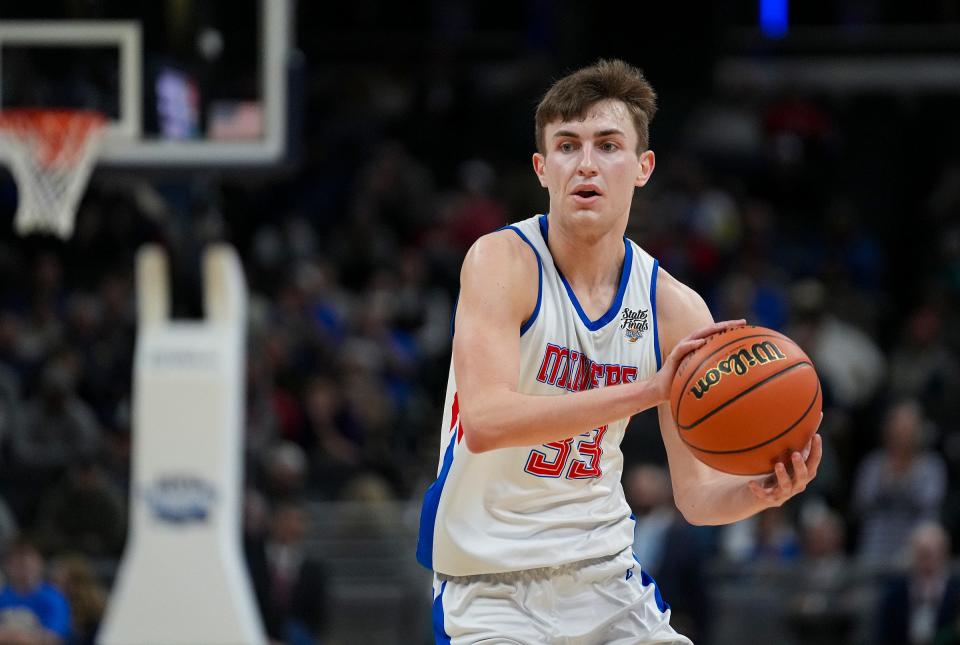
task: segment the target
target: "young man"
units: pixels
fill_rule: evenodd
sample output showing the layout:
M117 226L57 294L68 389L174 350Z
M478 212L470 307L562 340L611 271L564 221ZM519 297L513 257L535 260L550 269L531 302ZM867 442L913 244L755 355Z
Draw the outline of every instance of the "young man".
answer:
M744 321L715 323L700 296L664 272L646 252L624 237L634 188L646 185L655 167L654 153L648 149L648 127L655 111L655 94L640 71L620 61L602 61L555 82L537 108L534 172L549 194L550 214L531 218L477 240L463 264L437 481L427 490L422 512L418 560L435 572L433 624L437 643L691 643L669 626L669 610L654 582L634 560L631 549L634 523L620 484L623 462L619 447L630 415L657 405L671 475L674 500L687 521L696 524L727 524L781 503L802 490L815 474L821 453L819 436L812 440L806 459L798 452L762 481L724 475L698 462L682 444L667 402L673 376L682 357L703 344L705 337Z

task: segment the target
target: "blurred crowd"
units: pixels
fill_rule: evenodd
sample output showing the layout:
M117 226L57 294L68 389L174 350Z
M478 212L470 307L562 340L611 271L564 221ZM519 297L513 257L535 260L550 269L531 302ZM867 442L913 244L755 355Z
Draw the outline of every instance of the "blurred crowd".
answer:
M342 100L324 104L307 128L298 164L274 176L221 184L210 178L108 178L91 186L78 215L76 236L68 243L0 234L0 549L6 555L0 605L0 644L12 633L72 634L68 643L90 643L105 599L105 573L120 555L126 533L130 438L130 380L135 337L133 253L143 242L158 242L170 249L175 314L200 317L199 249L208 241L227 239L240 249L251 293L246 391L246 549L260 605L273 637L306 644L323 631L323 570L307 549L310 501L416 501L433 478L460 260L476 237L547 207L527 163L532 147L532 110L523 109L553 71L544 61L456 81L448 70L409 82L387 72L331 74L322 87L350 82ZM960 643L957 580L950 574L951 538L960 528L960 174L957 97L924 98L716 95L691 107L675 106L661 93L669 127L651 129L659 165L650 186L637 194L628 235L657 257L665 269L703 294L717 319L740 318L788 333L812 356L825 390L824 459L817 481L797 500L735 525L716 529L686 526L675 513L654 417L640 414L627 434L624 488L638 518L636 550L674 605L677 628L708 644L714 614L703 577L729 575L740 567L786 567L796 575L796 594L785 602L795 634L825 642ZM882 575L876 594L852 593L859 576ZM0 212L9 217L16 201L11 183L0 187ZM458 127L485 114L487 121L475 131Z

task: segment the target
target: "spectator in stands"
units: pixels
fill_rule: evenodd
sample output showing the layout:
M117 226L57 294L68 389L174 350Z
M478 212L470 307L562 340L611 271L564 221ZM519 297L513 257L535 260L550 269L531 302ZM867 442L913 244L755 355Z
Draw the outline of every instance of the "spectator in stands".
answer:
M105 355L101 345L102 331L100 327L101 311L100 301L95 294L79 291L67 296L64 314L65 326L64 347L69 347L75 354L73 359L76 365L78 393L92 408L101 422L109 422L118 403L116 392L109 390L109 357Z
M960 617L960 579L950 571L950 539L943 527L934 522L924 522L916 527L910 536L910 558L909 571L890 580L883 591L878 609L874 642L880 645L932 645L935 641L939 643L957 642L957 622Z
M413 155L401 141L384 141L374 152L367 166L360 171L357 177L355 210L350 220L354 228L351 241L356 245L349 252L368 261L367 267L382 266L376 257L384 252L387 241L390 237L403 241L417 232L434 217L434 180L430 170L421 159ZM379 231L369 230L370 226L379 227Z
M340 500L346 503L340 512L335 532L337 537L345 540L379 538L399 535L398 527L389 507L395 500L394 490L385 478L375 472L362 472L351 478L344 486Z
M450 348L450 334L451 308L449 298L443 290L429 283L429 269L423 253L413 248L406 248L399 259L398 282L395 297L395 317L397 326L414 337L420 354L426 357L433 358L445 357Z
M307 553L306 541L308 525L306 511L302 505L292 502L283 502L276 508L265 548L270 587L269 604L265 613L266 628L271 637L283 640L290 645L309 645L319 638L325 625L325 609L327 605L325 576L320 564Z
M18 426L20 422L20 387L19 380L15 372L4 364L0 356L0 446L5 445L18 431Z
M271 443L277 440L279 433L279 421L272 401L273 385L264 360L259 351L261 345L252 343L253 347L248 356L247 366L245 427L244 442L245 451L252 457L263 453Z
M945 340L943 333L943 315L934 307L925 305L910 315L901 343L892 352L889 386L891 396L898 398L916 398L921 402L929 415L938 422L960 421L960 403L955 394L960 390L960 362Z
M336 472L341 482L345 472L350 473L359 462L361 458L357 437L350 435L350 429L347 423L341 389L337 382L327 377L314 377L308 382L304 390L304 406L307 423L315 446L314 454L312 460L313 475L323 488L332 483L324 482L326 470Z
M21 422L21 405L18 379L16 373L4 365L2 356L0 356L0 454L5 454L9 440L18 433ZM18 524L12 509L8 505L6 499L0 497L0 552L4 552L18 533ZM8 464L4 464L3 473L0 477L8 476L11 469ZM10 493L10 486L4 486L5 495Z
M13 437L13 455L18 464L33 469L35 474L44 471L52 474L60 471L79 459L92 458L100 448L100 429L90 409L76 394L72 377L67 368L53 362L45 369L41 380L39 396L29 400L24 405L24 419L19 433Z
M816 280L804 280L793 286L791 294L794 322L788 333L809 355L817 367L818 375L835 403L845 409L852 409L869 403L877 392L885 377L885 359L879 348L864 332L832 315L829 311L826 286Z
M9 466L2 473L5 479L5 495L21 525L29 527L33 523L42 492L59 480L69 465L79 460L94 458L101 446L101 430L90 408L76 393L73 373L67 361L50 361L44 369L36 395L22 403L22 418L11 438Z
M11 370L17 380L16 382L19 388L19 380L24 378L31 373L36 364L32 357L24 354L22 339L24 322L21 317L11 310L0 311L0 363Z
M799 538L791 517L780 508L775 507L741 521L720 527L718 541L719 551L724 558L732 562L743 563L755 562L766 565L776 565L795 560L800 552Z
M0 496L0 553L4 553L17 537L19 533L19 529L18 524L14 515L4 499Z
M302 447L290 441L280 441L271 446L263 457L263 490L271 500L275 501L299 498L305 490L307 472L307 459Z
M266 498L261 492L253 488L247 487L244 492L243 503L243 547L245 559L251 583L261 617L265 627L275 633L277 629L272 629L268 619L271 615L271 586L265 546L270 518L270 508Z
M774 271L761 262L753 262L753 272L761 274L756 276L743 272L731 272L720 282L715 305L719 311L718 316L737 316L745 319L756 325L777 329L783 328L786 317L786 297L781 286L777 282Z
M90 561L82 555L65 555L53 561L51 568L51 583L63 593L69 603L71 616L71 635L68 645L94 645L95 639L107 602L107 591L97 578Z
M788 605L788 619L793 630L801 642L822 645L840 645L849 641L856 616L860 609L861 595L856 593L855 586L858 581L853 576L844 550L845 528L841 517L827 507L818 505L804 510L801 516L801 548L798 575L792 582L793 592Z
M20 355L35 363L39 363L49 356L62 341L64 334L64 325L60 315L61 300L66 290L62 278L62 261L55 253L45 252L37 257L33 269L30 309L27 323L21 328L18 339L18 348Z
M800 543L796 528L789 514L781 507L772 507L757 515L755 538L753 550L753 559L769 563L791 561L797 558L800 552Z
M507 207L498 197L495 190L497 181L496 172L490 164L480 159L472 159L460 164L459 175L462 191L452 199L446 224L448 240L463 253L481 236L496 230L508 223Z
M79 366L78 393L93 410L99 422L108 430L115 430L120 422L118 418L129 405L129 393L135 326L129 311L132 295L126 280L117 276L108 276L102 280L97 292L77 292L67 299L66 313L68 346L76 353Z
M248 426L249 441L246 446L251 455L260 455L271 438L284 438L293 441L302 439L303 429L303 413L299 402L291 390L290 382L299 379L291 365L292 356L295 351L294 341L287 331L275 326L267 326L264 330L251 335L250 354L255 363L251 366L252 378L259 382L254 387L267 389L269 410L258 411L247 406L253 416L249 417L249 423L260 428Z
M36 545L31 540L20 538L11 546L5 558L4 566L7 582L0 593L0 645L64 645L70 635L70 610L66 598L55 588L44 580L44 559Z
M91 460L83 460L72 465L63 480L45 495L40 507L36 524L37 538L42 548L48 553L56 553L70 549L75 549L89 556L120 556L126 535L126 505L122 493L105 475L99 464Z
M318 257L309 262L302 262L295 270L297 280L304 294L307 312L312 323L312 333L316 335L319 342L328 346L333 346L343 340L347 331L347 320L353 304L352 300L339 283L339 277L335 265Z
M891 558L900 556L907 545L910 533L921 521L938 519L945 493L946 483L946 468L942 457L923 448L923 411L916 401L908 400L893 405L886 414L883 430L883 445L869 454L862 462L857 472L852 506L862 524L857 553L865 562L888 563Z

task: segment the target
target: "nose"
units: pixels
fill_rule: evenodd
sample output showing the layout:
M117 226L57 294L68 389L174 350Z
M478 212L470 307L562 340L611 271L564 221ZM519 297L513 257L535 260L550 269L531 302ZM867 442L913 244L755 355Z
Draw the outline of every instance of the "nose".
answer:
M579 165L577 170L580 176L595 176L597 173L597 169L592 160L592 148L589 146L584 146Z

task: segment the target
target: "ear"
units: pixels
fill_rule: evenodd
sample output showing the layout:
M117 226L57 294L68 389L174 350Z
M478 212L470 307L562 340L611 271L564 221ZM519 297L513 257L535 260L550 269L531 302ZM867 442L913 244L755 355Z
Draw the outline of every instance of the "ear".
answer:
M655 168L655 153L651 150L647 150L639 155L637 176L635 182L635 186L642 187L648 182Z
M533 154L532 159L533 167L541 186L545 188L547 187L545 175L545 155L538 152Z

